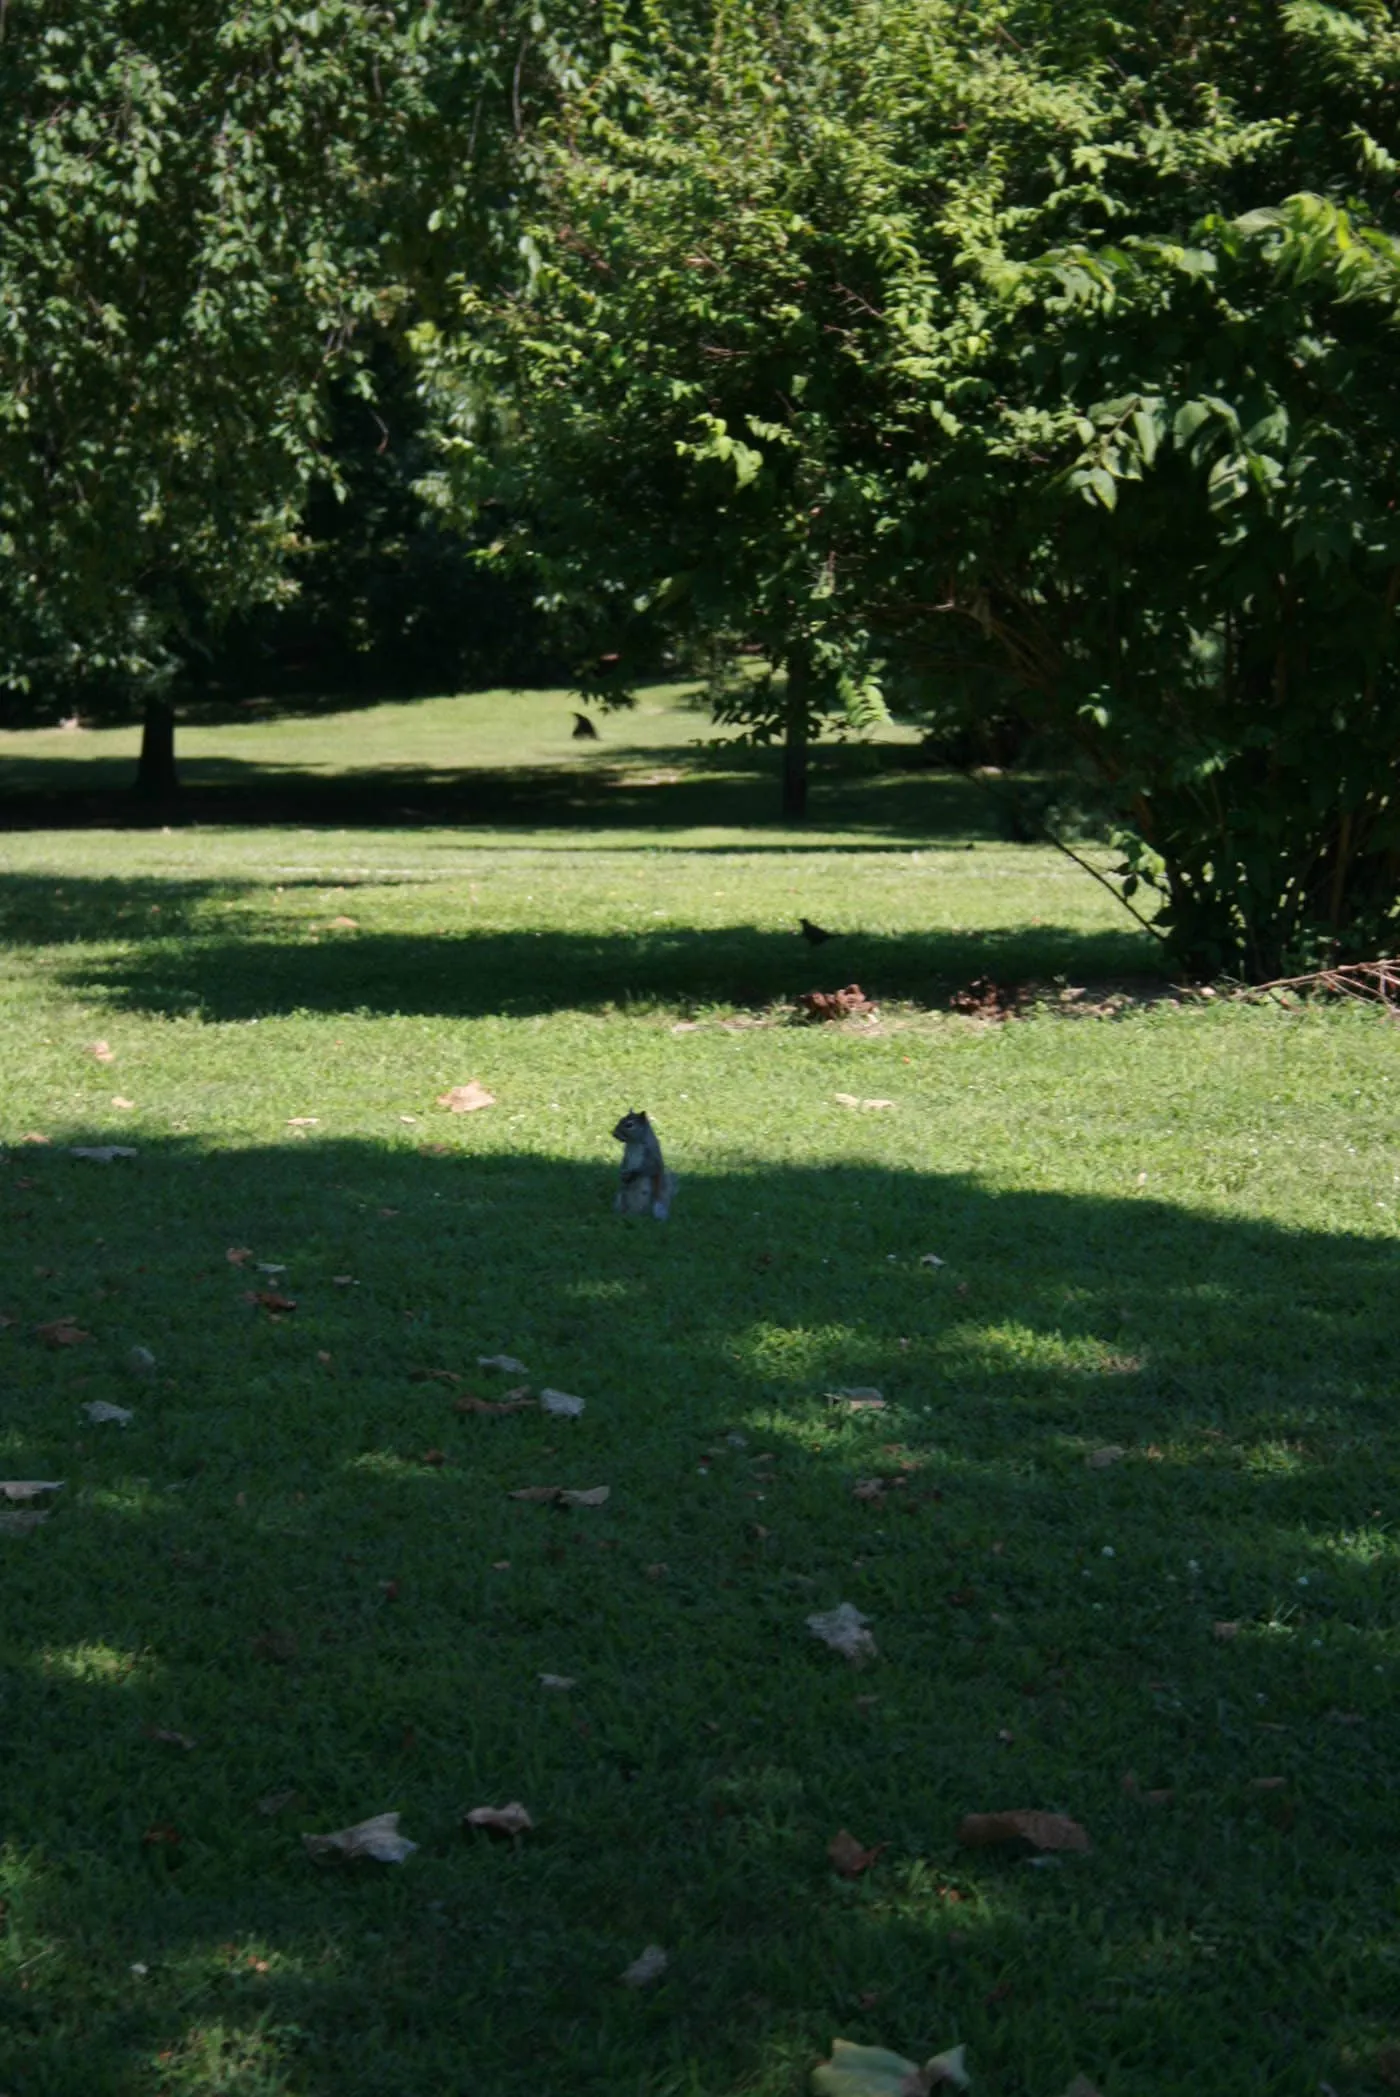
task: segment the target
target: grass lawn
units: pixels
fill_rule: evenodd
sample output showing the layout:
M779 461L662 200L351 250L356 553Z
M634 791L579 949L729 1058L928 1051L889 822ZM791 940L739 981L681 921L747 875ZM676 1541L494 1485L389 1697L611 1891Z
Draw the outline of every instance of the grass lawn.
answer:
M907 751L847 752L819 775L808 831L768 827L773 760L715 749L675 693L577 746L558 694L189 731L193 822L118 829L116 736L0 736L0 787L29 826L0 840L0 1479L66 1481L48 1500L0 1502L0 2092L27 2097L797 2097L835 2035L920 2058L964 2042L975 2097L1060 2097L1077 2073L1107 2097L1381 2097L1400 2072L1396 1678L1400 1028L1370 1010L1261 1008L1143 996L1095 1017L1058 1000L1063 985L1161 978L1154 951L1089 879L1049 851L997 842L974 788L909 769ZM616 1218L614 1120L631 1105L650 1109L681 1187L666 1226ZM1071 1815L1091 1836L1087 1854L961 1846L962 1816L1007 1808ZM418 1848L402 1865L313 1859L301 1841L389 1811ZM946 1011L946 989L981 973L1048 986L1032 1015L999 1026ZM884 1002L877 1025L796 1027L786 1001L855 979ZM854 1669L805 1627L844 1601L867 1613L879 1655ZM583 1417L458 1410L521 1383L582 1395ZM536 1826L515 1840L463 1827L466 1810L521 1800ZM535 1485L611 1489L606 1505L567 1509L508 1497ZM880 1854L852 1880L826 1854L839 1829ZM436 1097L475 1078L497 1104L455 1116ZM618 1977L653 1943L669 1965L643 1988ZM453 825L394 818L400 785ZM799 911L843 935L813 952L794 933ZM828 1403L837 1386L879 1388L883 1411ZM69 1147L117 1143L137 1154L101 1165ZM477 1369L505 1351L526 1375Z

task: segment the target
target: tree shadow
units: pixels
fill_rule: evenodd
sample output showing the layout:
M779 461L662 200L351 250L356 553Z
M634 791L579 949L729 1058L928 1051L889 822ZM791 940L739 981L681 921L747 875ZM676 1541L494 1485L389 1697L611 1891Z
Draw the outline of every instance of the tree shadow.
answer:
M168 802L145 803L130 790L131 759L6 756L0 763L0 816L6 829L296 825L347 827L491 826L676 831L704 828L780 828L776 753L727 745L685 743L672 746L585 747L586 754L560 764L443 767L414 764L360 768L339 762L324 772L302 764L197 754L181 757L182 790ZM909 747L852 745L814 752L809 819L789 827L795 840L828 824L880 838L978 840L996 835L996 811L974 784L957 776L912 768Z
M0 874L0 935L9 945L54 948L56 975L76 992L124 1010L177 1015L197 1011L216 1021L289 1012L389 1011L456 1015L525 1014L649 1003L681 1009L728 1005L757 1008L858 981L870 997L939 1005L953 988L985 974L1005 983L1139 979L1148 990L1163 982L1157 948L1132 929L1087 932L1051 923L896 934L850 930L815 951L799 935L735 923L708 928L671 925L641 933L455 930L379 933L334 923L340 909L295 934L270 906L261 918L248 909L248 898L266 896L266 885L222 879L47 877ZM325 879L286 876L279 887L325 892ZM219 926L220 905L240 908L236 933ZM337 877L335 887L353 897L354 879Z
M464 1128L451 1154L316 1138L232 1152L146 1139L136 1160L102 1169L41 1148L13 1152L0 1181L9 1244L0 1454L6 1476L68 1480L43 1531L4 1544L5 1937L0 1943L8 2082L26 2097L69 2089L76 2058L95 2097L246 2088L327 2097L449 2088L787 2092L838 2032L919 2054L963 2038L988 2089L1060 2089L1077 2069L1178 2097L1344 2085L1392 2008L1389 1767L1396 1561L1376 1505L1394 1461L1393 1241L1292 1231L1135 1200L998 1191L968 1178L844 1167L687 1173L669 1226L629 1225L610 1214L611 1165L491 1150ZM962 1813L1017 1805L1072 1811L1096 1847L1043 1870L953 1841ZM316 1867L297 1839L393 1808L420 1849L403 1867ZM463 1394L501 1395L476 1357L506 1351L587 1404L582 1419L454 1411ZM807 1633L805 1616L846 1599L871 1617L880 1658L856 1675ZM522 1797L539 1826L514 1845L464 1833L463 1809ZM839 1826L890 1847L858 1885L833 1876L824 1849ZM607 1506L569 1513L508 1498L521 1486L611 1486ZM671 1972L649 1993L616 1980L647 1941L667 1946ZM49 1351L33 1328L69 1313L92 1338ZM81 1419L94 1398L135 1408L126 1428ZM879 1386L883 1411L827 1402L838 1387ZM135 1343L157 1357L148 1380L125 1367ZM245 1300L262 1287L296 1300L295 1312Z

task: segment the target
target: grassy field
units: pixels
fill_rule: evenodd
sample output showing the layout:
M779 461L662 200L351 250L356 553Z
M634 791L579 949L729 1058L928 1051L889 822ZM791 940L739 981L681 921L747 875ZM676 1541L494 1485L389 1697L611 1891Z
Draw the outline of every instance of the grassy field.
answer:
M715 749L677 694L658 694L596 747L570 744L564 698L487 699L190 732L191 821L117 829L115 738L0 736L0 783L29 825L0 841L0 1478L66 1481L54 1495L0 1505L0 2092L26 2097L796 2097L836 2035L918 2057L964 2042L975 2097L1060 2097L1077 2073L1106 2097L1382 2097L1400 2073L1396 1682L1400 1029L1371 1011L1264 1008L1167 996L1154 950L1089 879L1049 851L998 842L974 787L909 769L906 748L848 752L819 776L809 832L769 827L773 760ZM666 1226L617 1219L615 1119L648 1107L682 1183ZM1093 1842L1083 1854L960 1845L962 1816L1015 1808L1071 1815ZM313 1859L301 1840L390 1810L418 1849L400 1865ZM1043 988L1027 1016L996 1025L947 1010L947 991L981 973ZM795 1026L792 998L856 980L882 1001L875 1024ZM866 1612L879 1654L856 1670L806 1629L842 1601ZM582 1395L582 1418L459 1409L521 1384ZM415 797L467 821L410 823L373 768L392 756ZM495 1840L461 1816L518 1799L535 1829ZM846 1880L826 1852L843 1827L879 1856ZM611 1493L571 1510L508 1497L545 1485ZM497 1104L456 1116L437 1097L476 1078ZM637 1989L619 1976L652 1943L669 1965ZM814 952L795 935L800 911L842 935ZM829 1403L840 1386L879 1388L883 1411ZM292 790L322 820L264 821ZM136 1150L103 1165L71 1150L104 1143Z

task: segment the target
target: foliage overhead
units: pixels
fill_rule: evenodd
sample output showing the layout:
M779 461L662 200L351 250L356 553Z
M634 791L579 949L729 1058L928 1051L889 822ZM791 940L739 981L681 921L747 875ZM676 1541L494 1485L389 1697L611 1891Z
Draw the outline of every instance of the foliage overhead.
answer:
M493 160L526 9L479 4L453 9L398 0L184 0L133 7L128 0L28 0L0 20L0 683L77 664L146 679L168 665L167 641L191 619L285 595L307 489L336 472L327 442L330 381L369 394L366 348L431 281L428 245L471 241L493 186L471 163Z
M826 713L868 719L891 680L976 712L1011 704L1075 755L1107 797L1126 847L1122 892L1158 885L1161 929L1188 964L1266 972L1315 951L1357 951L1385 935L1400 879L1388 775L1398 752L1393 668L1392 421L1384 374L1394 307L1394 250L1376 224L1389 199L1400 40L1383 5L1141 9L1127 25L1100 5L959 7L950 0L797 0L777 13L719 5L709 40L675 34L661 12L616 18L610 56L540 129L531 147L519 279L500 289L458 279L456 307L415 332L443 459L426 492L450 516L501 515L496 557L528 564L583 652L626 653L657 628L712 640L739 635L788 668L787 695L750 682L728 704L755 735L807 733Z

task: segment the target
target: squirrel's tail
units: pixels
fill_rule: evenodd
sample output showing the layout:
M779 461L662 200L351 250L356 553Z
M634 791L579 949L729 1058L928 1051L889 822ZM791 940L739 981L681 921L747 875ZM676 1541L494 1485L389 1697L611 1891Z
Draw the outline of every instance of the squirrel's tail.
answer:
M662 1173L660 1191L652 1202L652 1214L655 1220L663 1221L668 1219L672 1200L678 1183L677 1175L667 1169Z

